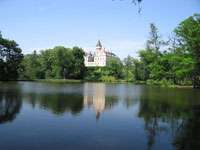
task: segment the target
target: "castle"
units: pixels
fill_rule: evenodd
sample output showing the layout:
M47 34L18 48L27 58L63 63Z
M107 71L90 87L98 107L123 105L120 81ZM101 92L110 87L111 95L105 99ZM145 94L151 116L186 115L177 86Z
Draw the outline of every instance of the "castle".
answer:
M92 54L91 52L85 54L84 58L84 62L86 67L99 66L103 67L104 66L108 66L111 58L115 58L119 60L119 58L113 53L111 52L113 51L106 51L104 47L103 49L100 41L99 39L98 42L96 46L96 53Z

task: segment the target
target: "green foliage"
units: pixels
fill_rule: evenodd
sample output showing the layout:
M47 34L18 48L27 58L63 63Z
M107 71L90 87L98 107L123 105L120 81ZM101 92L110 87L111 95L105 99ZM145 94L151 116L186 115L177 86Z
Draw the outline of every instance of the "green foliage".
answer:
M24 68L24 72L22 73L21 74L21 78L24 79L83 79L85 67L84 66L84 52L81 48L75 47L71 49L60 46L54 47L56 48L41 51L38 55L35 50L33 54L31 54L25 55L24 59L22 63Z
M194 87L200 87L200 82L199 78L200 74L200 15L198 14L194 14L196 15L192 16L185 20L181 22L177 28L174 31L176 34L178 38L179 46L183 51L185 55L186 58L184 62L182 64L192 68L183 68L185 69L180 71L182 72L179 74L186 74L192 78Z
M128 55L128 57L124 59L123 63L124 61L124 65L125 77L126 81L133 81L131 82L135 81L135 62L134 64L135 59Z
M103 67L93 67L85 68L84 63L84 52L81 48L75 47L71 49L60 46L55 47L52 49L43 50L38 55L35 50L34 53L23 56L20 49L15 41L11 41L3 38L0 33L0 80L16 80L19 74L19 79L30 79L28 80L37 79L83 79L87 81L100 81L111 82L120 81L135 82L136 80L141 81L145 81L149 85L155 84L167 87L172 87L175 85L192 85L195 87L200 87L200 14L196 14L181 22L174 31L174 35L167 42L163 40L161 35L160 35L156 26L152 22L150 25L150 31L149 38L146 43L146 47L138 52L140 60L135 59L129 56L121 62L118 58L111 58L109 61L109 66ZM168 49L164 49L166 45L168 45Z
M24 56L24 58L22 62L22 65L24 69L22 71L21 69L20 75L20 79L29 79L27 80L42 78L42 75L41 66L38 60L39 57L37 53L36 52L35 50L33 53L34 54L29 54Z
M115 77L110 75L110 68L108 67L90 67L86 68L86 70L84 80L87 81L97 81L110 82L114 82L118 80Z
M157 84L169 87L175 84L182 85L189 85L193 84L194 87L200 87L200 14L195 14L194 16L190 17L179 24L179 26L174 30L175 34L174 38L170 38L169 42L164 42L158 34L158 30L153 23L149 25L151 26L150 37L147 41L146 49L139 51L140 62L135 61L136 67L135 71L136 79L140 79L147 80L147 84L151 85L153 84ZM165 46L167 43L169 47L168 50L160 51L161 46Z
M14 80L18 79L18 70L20 66L20 64L23 58L22 50L18 47L18 45L15 41L6 39L5 40L2 36L0 32L0 69L0 80Z
M85 54L83 50L84 49L81 49L77 47L73 47L72 52L72 62L71 62L73 67L71 68L73 71L72 70L73 74L71 76L75 79L83 79L84 75L85 68L84 65L84 57L83 57Z
M124 70L122 63L117 59L111 59L110 64L109 66L103 67L90 67L86 68L86 70L84 78L85 81L95 81L112 82L118 82L124 79L124 72L123 68Z
M148 41L147 39L147 45L148 49L150 49L155 53L156 57L158 57L160 48L162 47L160 46L164 46L168 43L166 42L163 40L162 41L162 36L158 34L158 30L156 26L155 27L154 23L151 23L150 25L150 29L151 29L149 34L150 36Z
M98 67L89 67L87 68L86 69L84 79L84 80L89 81L101 81L101 75L100 68Z
M134 75L135 73L135 79L141 81L146 81L148 77L147 78L148 75L145 64L142 62L136 59L134 59L135 70Z
M113 59L110 59L109 71L109 75L115 77L117 79L122 79L123 77L123 65L121 61L115 58L111 58Z

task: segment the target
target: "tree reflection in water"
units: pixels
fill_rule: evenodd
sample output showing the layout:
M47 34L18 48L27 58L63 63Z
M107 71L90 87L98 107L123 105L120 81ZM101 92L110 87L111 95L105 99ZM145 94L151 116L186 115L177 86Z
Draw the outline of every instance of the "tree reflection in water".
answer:
M0 93L0 124L12 121L16 118L16 116L20 111L20 109L22 105L21 95L20 90L20 86L19 84L15 85L17 84L14 85L18 87L16 88L9 88L3 84L1 84ZM11 84L10 86L12 86Z
M200 148L200 106L196 107L193 107L192 110L191 114L185 119L182 122L182 123L178 129L177 128L176 134L174 138L173 145L174 145L176 150L199 150Z
M161 137L166 137L164 144L168 144L168 149L183 150L200 150L200 141L199 143L200 135L200 100L198 99L200 96L200 92L190 89L169 89L145 86L125 85L118 85L98 83L86 83L79 85L75 84L71 84L67 86L64 84L57 86L51 84L50 90L44 87L50 87L43 83L34 83L35 86L31 87L32 83L9 83L3 84L2 82L0 89L0 124L14 120L20 111L22 104L22 97L24 102L28 102L33 108L38 108L47 110L56 115L64 115L66 112L76 116L82 112L84 108L92 109L97 120L105 111L113 108L114 106L122 104L125 108L130 110L134 107L137 112L133 111L138 115L137 117L141 118L139 124L144 122L144 128L140 128L142 133L145 129L147 139L143 140L147 143L147 149L151 150L163 144ZM131 134L123 136L131 139L136 134ZM122 117L125 113L118 120L123 119L132 119L130 118ZM123 126L117 126L121 129ZM123 135L122 131L118 132ZM27 84L29 86L22 86Z
M147 132L147 136L148 142L147 141L148 150L151 150L156 141L155 142L155 137L160 135L162 133L171 135L173 139L172 145L173 145L175 149L180 150L190 150L194 149L195 150L200 149L200 141L199 143L200 135L200 106L200 102L196 99L200 96L196 91L192 96L188 93L183 90L175 89L167 89L149 88L145 88L145 94L141 96L140 106L140 110L138 116L144 118L145 124L144 128Z
M107 109L110 109L119 102L117 96L107 96L106 93L106 84L102 83L96 83L94 84L90 83L86 83L84 84L83 85L83 94L71 93L64 93L60 92L50 93L32 93L34 92L24 94L24 97L29 104L31 104L32 108L36 107L34 106L38 104L40 108L44 109L51 110L52 113L57 115L61 115L68 112L72 114L72 115L76 115L80 113L83 109L84 107L88 108L93 107L95 112L95 116L97 120L103 112Z
M44 94L30 93L25 95L26 99L32 106L34 108L36 104L38 104L40 108L50 110L53 114L60 115L64 114L65 113L71 113L72 115L76 115L82 111L83 107L83 97L82 95L62 93Z

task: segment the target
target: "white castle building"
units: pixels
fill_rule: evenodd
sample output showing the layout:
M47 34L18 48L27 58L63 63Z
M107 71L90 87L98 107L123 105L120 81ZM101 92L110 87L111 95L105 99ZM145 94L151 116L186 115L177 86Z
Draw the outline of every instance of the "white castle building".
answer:
M96 46L96 53L92 54L91 52L85 54L84 61L86 67L95 66L99 66L103 67L104 66L108 66L111 58L115 58L119 60L119 58L113 53L111 52L113 51L106 51L104 47L103 49L100 41L99 39L98 42Z

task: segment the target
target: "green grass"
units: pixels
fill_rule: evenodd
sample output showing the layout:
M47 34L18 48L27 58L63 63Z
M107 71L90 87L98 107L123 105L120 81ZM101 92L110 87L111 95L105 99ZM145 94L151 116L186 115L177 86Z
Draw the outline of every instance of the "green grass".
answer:
M159 80L148 79L146 82L146 85L158 85L162 87L173 88L193 88L193 86L191 85L178 85L174 84L172 80L166 80L164 77L163 79L159 81Z

